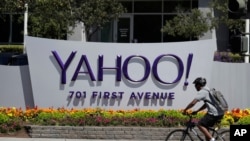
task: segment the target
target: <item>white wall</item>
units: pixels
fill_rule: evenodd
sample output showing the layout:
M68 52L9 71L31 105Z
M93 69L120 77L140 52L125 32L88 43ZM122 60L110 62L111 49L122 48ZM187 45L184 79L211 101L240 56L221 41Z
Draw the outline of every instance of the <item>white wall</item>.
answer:
M202 76L207 78L209 87L214 87L222 91L228 101L230 108L250 108L249 86L250 80L250 64L240 63L234 63L212 62L213 54L216 44L214 40L208 40L189 42L170 43L148 44L130 44L96 43L86 43L71 41L50 40L37 38L28 37L27 44L27 49L29 64L28 66L0 66L0 87L1 91L0 96L0 106L13 107L11 106L25 108L26 106L53 107L77 108L100 107L110 109L132 109L136 108L147 109L157 109L161 108L168 109L179 109L185 107L193 98L197 94L191 82L197 77ZM71 81L72 76L80 59L81 55L86 55L95 76L97 72L97 58L101 53L104 57L104 67L113 67L115 63L115 59L117 55L121 55L123 59L121 63L124 63L125 58L131 55L141 55L146 57L150 61L151 65L156 57L162 54L174 54L180 57L184 66L183 75L178 82L170 85L163 84L156 81L152 74L144 83L131 82L123 77L118 83L115 79L115 73L111 71L104 74L103 81L91 81L88 76L83 75L79 75L76 81ZM162 80L173 80L177 75L178 69L175 60L170 58L165 58L160 63L158 72ZM51 51L57 51L64 64L72 50L78 52L71 64L67 71L67 84L61 84L61 70ZM136 99L130 99L131 92L175 92L175 99L171 100L138 98ZM139 60L130 62L129 67L129 74L132 78L136 78L140 79L144 73L143 63ZM121 91L125 93L122 98L91 98L91 91L108 92ZM187 67L187 57L189 53L193 53L193 59L189 75L187 79L189 85L185 86ZM84 91L87 93L86 98L69 98L70 91Z
M249 95L250 87L250 64L242 63L233 63L213 62L213 68L211 74L211 81L207 84L211 87L214 87L221 90L224 94L228 102L230 109L235 108L250 108L250 93ZM1 89L0 96L0 107L19 107L24 108L27 106L34 107L34 102L31 87L29 72L28 66L8 66L0 65L0 84L1 82L0 89ZM188 101L183 101L186 103ZM56 98L55 101L56 103Z
M214 87L220 89L224 94L227 99L229 104L229 108L249 108L250 106L250 93L249 95L250 89L250 64L248 63L232 63L214 62L213 65L213 69L211 73L211 82L209 83L211 87Z
M10 66L0 65L0 107L17 107L26 108L26 106L30 107L34 107L34 102L31 87L30 79L29 70L28 66Z

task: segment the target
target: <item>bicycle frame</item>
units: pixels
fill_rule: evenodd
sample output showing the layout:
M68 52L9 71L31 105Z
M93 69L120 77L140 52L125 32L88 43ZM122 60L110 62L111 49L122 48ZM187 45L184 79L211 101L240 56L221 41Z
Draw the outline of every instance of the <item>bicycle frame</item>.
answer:
M204 141L205 140L201 137L202 136L198 134L198 133L194 128L196 125L197 124L192 121L193 117L190 113L189 115L188 113L189 119L186 126L185 132L186 134L190 134L189 131L189 130L192 131L192 132L195 136L199 138L200 141ZM216 133L216 137L218 138L219 137L219 133L217 132L215 128L211 127L209 127L208 130L213 133L212 134L213 137Z
M197 124L198 123L193 122L193 116L188 114L189 118L188 123L187 121L186 126L185 128L172 130L167 136L165 140L166 141L172 141L181 140L179 141L189 140L193 141L199 139L197 140L204 141L203 137L195 128ZM229 141L228 137L230 133L230 131L229 130L225 130L221 132L217 131L219 128L218 129L215 127L209 127L208 129L211 134L215 139L216 140L227 141ZM225 136L228 139L226 140L225 140Z

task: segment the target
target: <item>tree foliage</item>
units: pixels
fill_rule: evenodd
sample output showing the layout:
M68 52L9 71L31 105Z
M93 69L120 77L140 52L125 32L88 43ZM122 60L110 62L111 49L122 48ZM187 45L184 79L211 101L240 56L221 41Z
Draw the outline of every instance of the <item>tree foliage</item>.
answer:
M74 27L77 22L84 22L87 34L88 40L98 30L102 28L107 23L121 15L125 10L120 3L116 0L0 0L0 15L5 16L2 15L17 13L24 13L25 7L25 3L27 3L29 7L28 10L29 11L28 26L29 35L47 38L61 39L65 38L68 33L70 34L72 32L69 30L69 26ZM23 20L23 17L20 19Z
M29 2L31 0L1 0L0 3L0 13L10 13L14 14L15 13L22 12L24 10L24 6L25 2Z
M207 31L212 29L215 25L213 25L213 22L210 22L212 17L210 13L209 13L205 16L203 16L204 13L197 9L193 9L192 8L191 13L179 12L178 15L171 20L167 21L166 22L165 26L162 28L162 32L165 32L170 35L175 36L182 36L186 38L197 38L207 32Z
M244 26L244 21L240 19L229 19L228 16L228 3L227 5L228 0L212 0L210 4L211 11L204 14L201 10L197 9L192 9L191 12L187 13L188 12L179 11L177 15L171 20L166 21L166 23L163 27L161 31L169 35L176 36L182 36L188 38L197 38L203 35L210 30L219 27L219 25L226 25L230 31L237 29L241 31L243 30ZM212 16L213 13L216 13L216 16Z
M91 36L97 31L101 29L103 27L108 23L113 20L117 18L123 13L126 11L123 7L121 3L120 3L116 0L75 0L74 7L76 7L73 11L76 20L84 23L87 36L88 40L90 40Z
M66 37L67 33L70 33L68 26L73 25L74 23L71 13L70 2L69 0L1 0L0 5L0 12L2 16L2 18L4 18L9 15L17 14L21 15L19 19L18 19L20 23L24 20L23 14L26 9L24 4L28 4L28 9L29 13L28 18L28 27L29 35L32 36L57 39L62 39Z
M244 27L245 23L243 19L230 19L228 16L228 0L213 0L210 4L210 8L211 6L212 10L213 8L216 14L217 12L216 17L213 18L216 19L218 25L222 24L223 25L227 26L230 31L232 31L236 29L243 32L244 31Z
M29 34L33 36L49 38L60 39L66 38L67 33L71 33L68 27L74 25L75 22L71 11L70 1L68 0L33 0L33 1L29 3Z

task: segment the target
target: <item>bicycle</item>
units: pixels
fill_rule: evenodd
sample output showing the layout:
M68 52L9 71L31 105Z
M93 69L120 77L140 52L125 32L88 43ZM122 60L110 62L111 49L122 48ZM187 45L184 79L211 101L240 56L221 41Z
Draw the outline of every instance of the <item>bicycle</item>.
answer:
M192 114L188 114L189 118L188 122L186 124L186 128L182 129L177 129L170 132L167 136L165 140L166 141L193 141L197 140L201 141L205 141L202 137L196 130L194 127L196 127L196 123L194 122L193 121L193 116ZM218 132L219 127L209 127L208 129L212 134L216 141L230 141L229 136L230 138L230 130L228 129L223 130L222 132ZM196 138L195 138L190 134L193 133Z

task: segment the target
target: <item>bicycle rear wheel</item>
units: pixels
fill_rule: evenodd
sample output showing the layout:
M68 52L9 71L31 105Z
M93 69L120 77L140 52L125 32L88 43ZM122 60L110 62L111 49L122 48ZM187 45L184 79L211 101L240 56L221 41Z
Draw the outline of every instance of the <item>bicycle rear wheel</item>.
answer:
M165 141L193 141L193 140L190 134L184 130L182 129L179 129L175 130L169 133L166 138Z
M225 141L230 141L230 130L225 130L221 132L220 135L224 140Z

